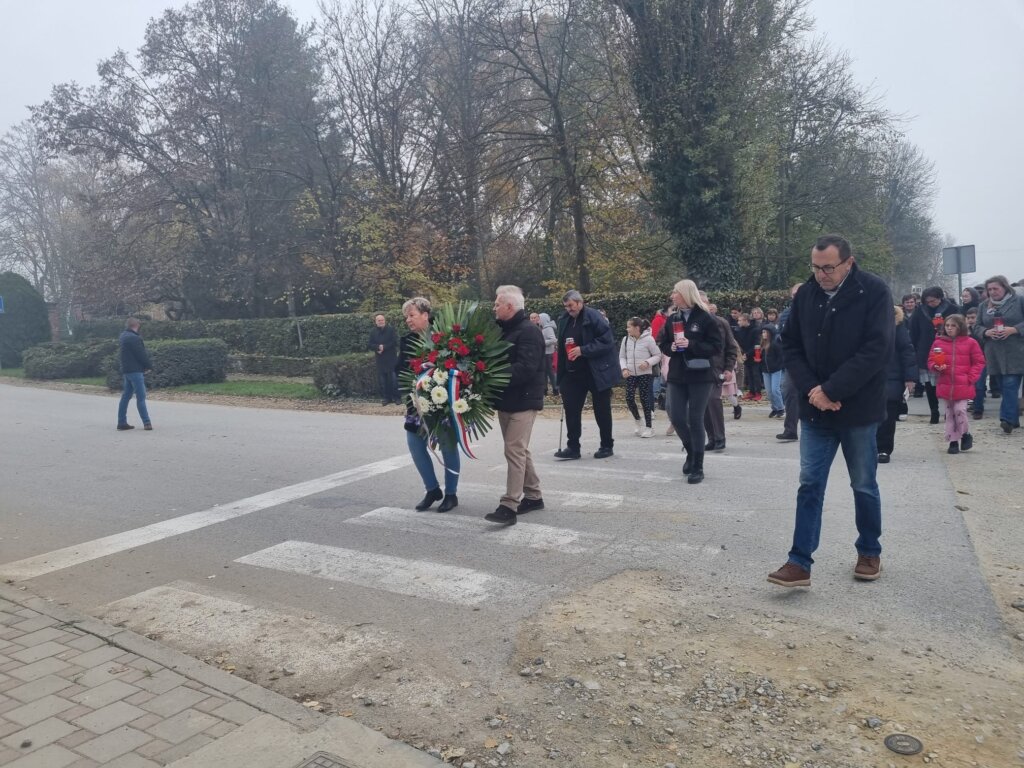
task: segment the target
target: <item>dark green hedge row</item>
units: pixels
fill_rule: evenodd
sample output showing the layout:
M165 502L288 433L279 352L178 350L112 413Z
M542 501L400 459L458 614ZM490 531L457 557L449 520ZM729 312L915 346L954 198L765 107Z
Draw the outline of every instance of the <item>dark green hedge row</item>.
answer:
M295 377L307 377L312 375L314 359L305 357L290 357L238 354L229 354L229 369L233 372L238 373Z
M373 353L354 353L321 359L314 362L313 369L314 384L319 391L329 397L376 398L379 392Z
M43 298L25 278L12 272L1 272L0 277L0 294L4 302L4 312L0 314L0 367L13 368L22 366L24 351L33 346L51 340L51 332L47 307Z
M23 365L26 378L46 380L105 376L105 364L109 358L117 352L119 342L111 340L95 340L84 343L49 342L27 349L23 356Z
M353 313L344 315L323 315L302 317L297 320L283 319L160 321L143 321L141 332L146 340L213 338L222 339L233 353L278 357L328 357L365 351L373 324L373 313ZM605 309L617 336L623 334L626 321L633 316L651 317L655 308L666 305L672 285L667 284L664 292L605 294L593 294L587 297L588 303ZM788 291L752 291L713 292L711 299L720 306L720 314L727 315L730 308L737 307L747 310L754 306L783 308L788 300ZM75 339L116 338L123 328L123 319L85 321L75 328ZM526 300L528 311L547 312L555 320L562 311L560 296ZM401 335L406 328L399 312L385 312L389 322ZM302 330L303 346L299 346L299 326Z
M147 388L173 387L187 384L220 382L225 380L227 365L227 345L221 339L198 339L194 340L157 341L146 344L154 368L145 377ZM110 389L117 390L123 388L118 354L108 357L106 368L107 384Z

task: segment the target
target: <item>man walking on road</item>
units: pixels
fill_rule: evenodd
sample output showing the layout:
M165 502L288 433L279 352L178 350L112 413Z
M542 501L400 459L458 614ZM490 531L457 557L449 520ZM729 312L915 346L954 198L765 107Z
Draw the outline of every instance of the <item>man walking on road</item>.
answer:
M724 341L723 351L710 359L715 377L704 416L705 429L708 436L708 441L705 447L705 451L723 451L726 446L724 409L722 398L723 383L735 380L735 365L737 358L737 346L729 322L717 314L717 305L708 302L708 310L721 328ZM707 302L707 294L702 291L699 296Z
M819 237L811 253L813 276L796 292L782 337L785 366L801 398L800 476L793 541L786 564L768 576L769 581L784 587L810 586L812 555L818 546L825 491L831 466L840 445L850 474L858 536L855 544L858 555L853 577L862 580L875 580L880 574L881 499L877 483L877 428L886 416L885 393L887 363L893 347L894 315L889 289L879 277L858 268L849 242L836 234Z
M789 373L784 368L781 387L785 408L785 413L782 433L776 435L777 439L784 442L791 442L799 439L797 426L799 413L800 396L793 384ZM788 321L792 305L792 301L802 284L795 284L790 288L791 305L784 309L779 319L779 333L783 331Z
M556 459L580 459L580 440L582 433L582 413L587 394L591 394L594 415L600 431L600 445L593 457L601 459L613 456L611 390L622 378L618 355L609 323L602 313L585 305L582 294L573 289L563 296L564 312L557 321L558 345L557 349L558 359L557 372L559 389L563 400L567 433L567 447L555 452Z
M139 332L141 322L132 316L126 322L125 330L121 334L119 340L121 369L123 377L123 392L119 403L117 429L121 431L135 429L127 420L127 408L134 393L138 411L146 431L153 430L146 403L146 392L144 374L152 368L151 361Z
M537 414L543 407L546 378L545 339L539 326L531 322L524 310L524 299L521 289L516 286L506 285L497 287L494 312L504 340L512 345L509 350L510 380L496 405L504 446L504 454L508 465L506 491L495 511L484 516L486 520L513 526L517 520L516 515L544 508L540 485L529 448L530 437Z
M386 317L382 314L377 314L374 321L375 327L371 330L368 343L368 349L375 353L375 362L382 405L397 404L402 404L398 389L398 382L395 370L398 354L398 336L396 330L387 324Z

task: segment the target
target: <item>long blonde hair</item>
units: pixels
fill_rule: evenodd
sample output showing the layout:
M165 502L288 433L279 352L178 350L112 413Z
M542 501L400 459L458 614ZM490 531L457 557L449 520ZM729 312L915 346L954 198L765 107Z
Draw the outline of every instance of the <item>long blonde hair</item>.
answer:
M694 281L688 279L684 279L679 281L674 285L673 290L678 293L692 306L697 306L706 312L709 312L707 304L701 297L697 286Z

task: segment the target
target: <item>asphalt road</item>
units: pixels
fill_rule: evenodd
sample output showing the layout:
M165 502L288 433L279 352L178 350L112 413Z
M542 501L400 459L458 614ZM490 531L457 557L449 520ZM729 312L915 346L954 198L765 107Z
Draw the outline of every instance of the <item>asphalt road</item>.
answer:
M879 468L884 510L883 575L875 584L853 581L853 503L841 457L834 466L812 590L785 590L766 583L765 575L783 563L789 547L798 470L798 446L773 439L782 426L754 407L728 426L728 450L706 459L704 484L686 485L677 438L663 436L666 418L660 413L655 439L635 438L631 421L616 421L616 456L602 461L589 458L597 443L594 421L584 414L584 460L557 463L551 455L560 440L558 419L539 419L531 442L548 506L509 528L493 527L481 518L497 504L504 482L500 437L493 431L478 448L478 461L464 461L459 509L446 515L411 511L424 492L407 454L401 416L365 416L151 401L155 431L115 431L116 398L0 385L0 576L87 613L135 603L156 614L168 594L245 603L281 616L315 614L324 622L348 626L371 623L410 646L484 660L502 658L519 621L548 601L628 569L663 569L682 580L679 604L712 598L728 611L777 611L813 625L867 631L889 642L924 641L957 657L1002 650L1005 635L941 459L941 439L914 420L900 426L893 463ZM225 627L195 625L195 632L232 631ZM963 460L984 463L981 451Z

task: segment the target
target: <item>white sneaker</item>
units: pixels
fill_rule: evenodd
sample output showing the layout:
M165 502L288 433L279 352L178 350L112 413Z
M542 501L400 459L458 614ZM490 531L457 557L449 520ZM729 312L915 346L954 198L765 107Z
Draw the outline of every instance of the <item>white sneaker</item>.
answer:
M635 420L635 424L634 435L640 436L642 431L642 424L641 420Z
M645 427L640 433L640 438L650 438L654 436L654 431L652 427Z

